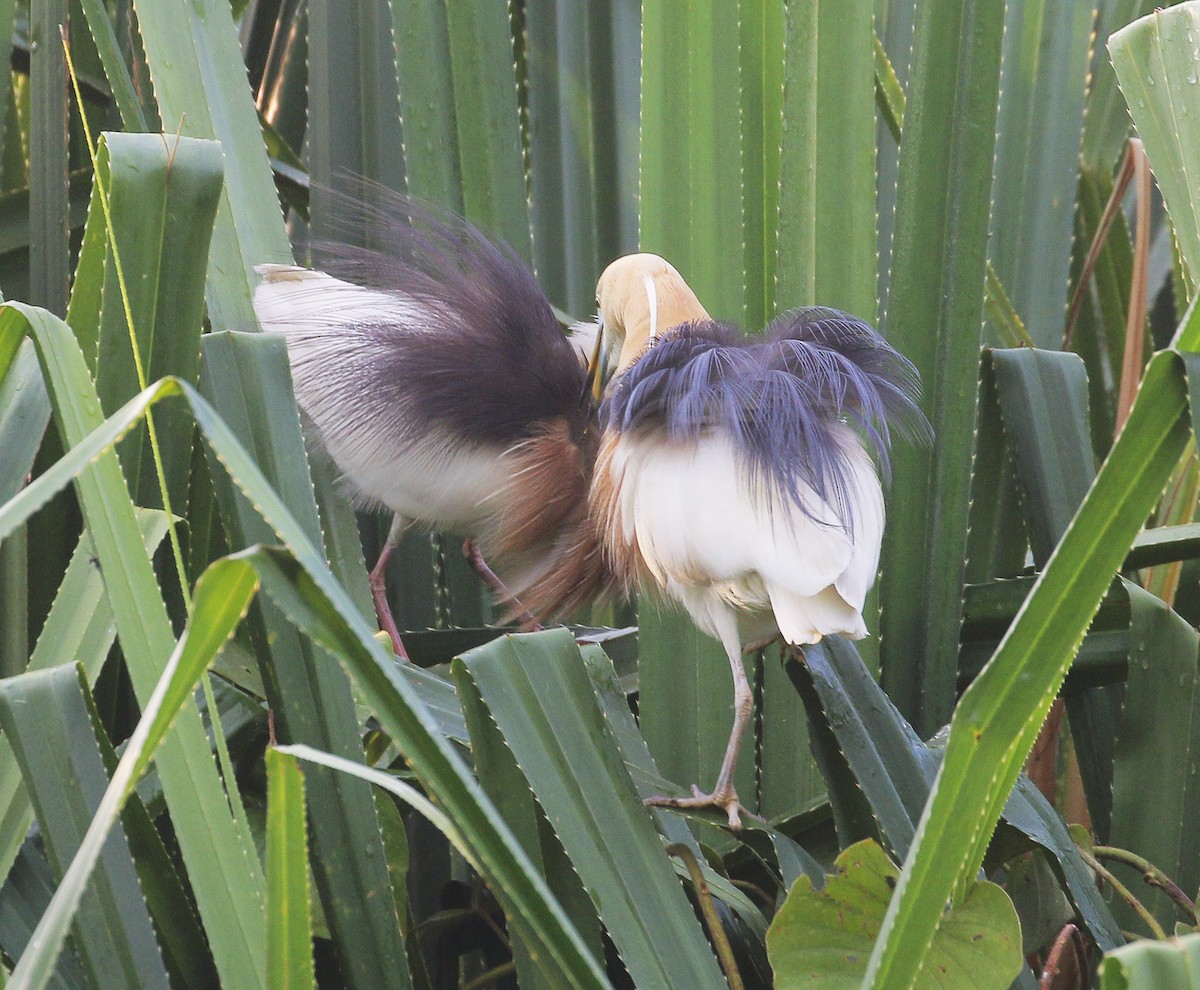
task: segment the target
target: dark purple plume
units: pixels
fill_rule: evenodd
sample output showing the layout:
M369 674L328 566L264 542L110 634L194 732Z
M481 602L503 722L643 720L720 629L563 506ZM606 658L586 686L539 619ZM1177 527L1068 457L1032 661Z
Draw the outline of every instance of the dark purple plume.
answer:
M845 508L846 459L831 427L840 420L855 428L875 456L885 479L890 476L889 453L893 429L915 442L927 442L933 433L917 404L920 388L917 370L868 324L833 309L810 308L790 312L776 319L761 338L746 337L733 327L713 321L685 324L661 340L620 378L600 412L605 425L627 433L641 429L664 429L672 440L695 440L708 429L727 432L750 471L813 514L800 495L801 482L836 507L843 523L850 525Z
M439 424L463 443L511 443L529 436L533 424L562 416L581 432L590 409L579 405L585 390L585 371L531 271L509 246L493 241L465 220L365 182L362 199L333 193L333 228L342 242L317 242L311 248L313 266L344 280L423 303L433 315L424 332L410 332L411 327L383 322L361 329L379 334L381 358L370 386L392 408L415 411L421 415L394 417L397 423L415 424L421 433Z

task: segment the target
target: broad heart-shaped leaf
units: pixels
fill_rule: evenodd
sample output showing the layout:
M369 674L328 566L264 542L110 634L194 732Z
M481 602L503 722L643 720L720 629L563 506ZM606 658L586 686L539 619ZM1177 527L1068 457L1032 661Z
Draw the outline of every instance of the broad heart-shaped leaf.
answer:
M867 839L850 846L837 857L834 871L822 891L815 891L806 876L797 880L767 933L767 947L778 990L853 990L859 986L900 871L875 841ZM923 963L922 971L913 986L917 990L953 987L957 990L1006 990L1022 966L1020 925L1013 904L999 886L982 881L974 883L960 905L946 914Z
M1200 933L1165 942L1144 940L1137 941L1113 951L1105 956L1100 969L1100 990L1200 990Z

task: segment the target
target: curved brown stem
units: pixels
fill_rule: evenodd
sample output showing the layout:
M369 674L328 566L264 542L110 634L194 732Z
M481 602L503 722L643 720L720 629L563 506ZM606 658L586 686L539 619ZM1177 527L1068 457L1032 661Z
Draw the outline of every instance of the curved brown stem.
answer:
M1099 876L1111 885L1116 893L1136 912L1146 925L1155 939L1164 940L1168 937L1165 931L1147 908L1133 895L1131 891L1106 868L1090 853L1077 845L1077 850L1085 863Z
M1162 871L1144 858L1128 850L1109 846L1094 846L1093 853L1097 859L1123 863L1140 872L1145 882L1164 891L1181 910L1193 926L1200 924L1195 902L1169 877Z
M744 990L744 984L737 966L728 937L716 911L711 892L704 878L697 859L689 847L681 843L669 845L667 849L668 854L679 858L688 870L700 907L702 916L731 990Z

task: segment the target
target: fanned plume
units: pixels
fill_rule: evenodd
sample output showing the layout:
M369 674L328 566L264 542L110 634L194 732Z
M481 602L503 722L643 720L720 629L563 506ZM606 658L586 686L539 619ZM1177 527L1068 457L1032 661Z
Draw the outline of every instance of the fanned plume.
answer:
M866 323L833 309L812 308L793 311L774 320L763 338L746 338L734 327L714 321L683 324L655 345L617 382L600 412L605 425L625 433L645 429L664 430L671 441L694 441L708 430L726 431L756 484L766 483L815 518L818 507L805 504L803 486L836 508L841 523L848 525L845 454L832 425L846 421L860 433L888 478L891 437L893 429L917 442L928 442L932 432L917 403L920 392L917 370Z
M451 436L477 443L510 443L529 434L528 425L560 415L582 429L578 400L584 389L585 370L529 268L509 246L493 241L458 216L418 204L409 198L365 182L361 199L331 194L335 228L346 243L316 242L311 247L313 265L336 277L393 296L408 312L419 306L423 326L394 325L382 319L358 329L379 338L379 363L371 383L381 404L395 411L394 422L416 432L443 426Z

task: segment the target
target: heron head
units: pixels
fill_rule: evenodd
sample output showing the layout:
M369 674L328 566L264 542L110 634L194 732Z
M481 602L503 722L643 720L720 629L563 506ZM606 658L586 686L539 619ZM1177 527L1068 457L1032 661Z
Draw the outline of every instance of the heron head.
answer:
M624 256L612 262L601 275L597 285L598 321L600 328L590 370L593 383L593 393L598 400L610 378L623 372L666 332L685 322L710 319L707 312L677 270L664 259L654 254L641 253Z

